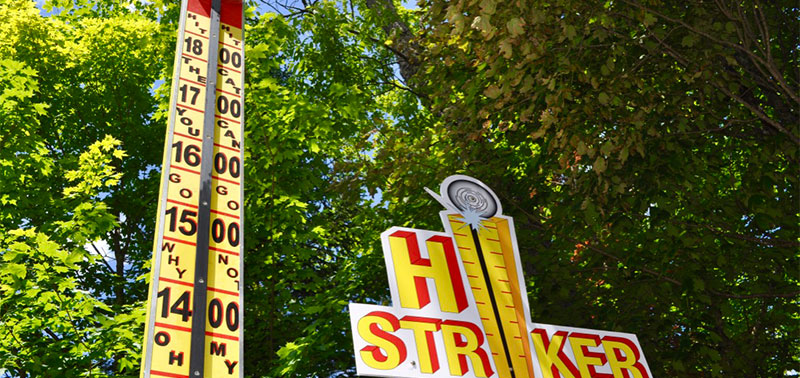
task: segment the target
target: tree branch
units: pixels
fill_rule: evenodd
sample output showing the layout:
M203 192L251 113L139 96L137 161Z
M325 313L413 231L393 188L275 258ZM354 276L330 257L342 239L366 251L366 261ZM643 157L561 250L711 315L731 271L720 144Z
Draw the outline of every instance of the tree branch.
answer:
M723 292L718 291L709 289L708 292L721 297L736 299L746 299L769 298L792 298L800 296L800 290L784 293L770 293L748 294L741 295Z
M57 341L61 341L61 338L56 335L52 330L46 327L45 329L44 327L44 332L46 333L52 338Z
M787 136L796 144L800 147L800 137L796 136L793 134L779 123L769 117L760 109L744 100L743 98L733 93L727 88L725 86L715 82L711 82L712 85L725 94L747 108L761 120Z
M714 81L710 81L711 84L729 97L735 100L749 110L761 120L778 131L789 137L795 144L800 145L800 137L793 134L779 123L767 116L761 109L746 101L740 96L732 93L728 88ZM650 35L659 42L660 45L665 48L667 54L673 57L680 64L686 67L689 67L689 61L658 36L651 32ZM748 56L752 56L752 54L748 52ZM629 3L631 3L626 0L622 0ZM681 22L682 25L686 24Z
M566 235L557 232L553 232L558 236L572 243L585 245L588 249L617 262L624 262L623 259L615 255L597 247L591 244L587 244L581 241ZM662 273L646 267L630 267L627 269L635 270L639 270L654 276L661 280L663 280L677 285L682 286L681 282L673 278L666 276ZM504 196L503 197L504 200L510 203L524 214L533 222L531 225L535 228L541 230L547 230L539 224L539 220L520 206L514 201Z
M756 62L766 67L770 73L787 95L791 97L796 102L800 105L800 97L783 79L783 77L774 65L755 54L744 46L717 38L710 34L696 28L681 20L670 17L664 14L635 2L628 0L622 0L622 2L640 9L646 12L651 13L663 19L683 26L694 33L702 36L715 43L735 49L747 55ZM743 19L739 22L746 23Z
M378 17L389 21L382 25L379 25L384 31L387 37L395 37L394 41L398 48L386 46L402 59L398 63L401 75L407 83L411 78L419 70L419 59L417 59L417 52L418 48L413 41L413 35L409 27L398 17L397 10L392 0L366 0L366 6L377 14Z
M90 243L95 252L103 258L101 259L104 264L109 270L110 272L114 272L114 270L110 265L105 258L105 255L102 254L93 242L91 243Z

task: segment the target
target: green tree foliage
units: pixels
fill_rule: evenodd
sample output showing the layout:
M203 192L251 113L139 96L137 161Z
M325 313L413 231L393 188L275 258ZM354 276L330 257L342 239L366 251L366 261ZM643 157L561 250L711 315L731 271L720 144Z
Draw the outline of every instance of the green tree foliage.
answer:
M139 342L141 335L137 330L144 311L138 307L123 307L115 311L91 293L81 289L81 276L86 266L97 262L100 256L92 255L82 245L104 234L117 225L105 204L94 201L100 190L116 185L122 175L114 170L113 163L124 156L124 152L116 148L121 142L108 136L101 141L96 142L80 155L80 168L66 172L66 180L75 184L65 188L62 195L73 207L67 220L54 222L55 231L50 236L30 226L4 231L0 245L3 263L0 267L0 305L2 340L0 358L6 373L14 377L58 376L63 377L97 376L110 369L112 362L120 371L135 370L136 356L128 352Z
M85 6L82 12L55 11L46 18L33 1L1 1L0 14L4 21L0 29L0 90L2 101L0 130L0 254L2 261L0 268L0 315L0 365L4 374L14 377L69 376L138 375L138 350L141 340L143 313L141 306L146 282L140 278L151 244L152 210L141 204L140 198L154 195L158 174L147 173L160 159L160 152L150 147L149 134L163 134L163 125L150 120L158 102L151 89L163 66L164 49L171 45L167 33L160 33L160 25L144 17L133 17L128 10L101 14L102 7ZM94 247L105 240L112 245L108 252ZM121 150L123 144L136 154L126 155Z
M416 167L434 151L442 151L451 170L463 171L490 182L517 220L536 321L637 332L656 376L779 376L798 364L798 223L798 153L800 145L797 9L790 3L611 1L502 2L487 0L472 2L428 1L419 40L421 68L414 80L441 121L429 129L438 139L416 138L412 150L423 152L405 164Z
M386 209L372 205L373 194L364 181L364 167L369 164L372 145L370 139L389 116L396 97L391 51L383 47L382 31L345 7L347 3L319 2L294 15L284 7L285 16L265 15L247 31L248 85L246 89L249 117L246 124L247 140L246 202L250 204L246 214L248 224L245 281L249 297L245 315L246 342L261 346L246 355L245 372L254 376L328 376L336 372L353 374L354 368L346 307L351 300L382 300L388 295L379 247L379 233L388 226Z
M394 224L439 230L438 205L422 192L452 173L466 173L485 181L500 195L506 213L515 217L534 321L637 333L655 376L779 376L800 365L798 155L798 13L793 4L724 1L668 3L645 0L607 1L425 1L413 12L390 0L318 1L248 1L245 168L245 374L254 377L355 377L347 302L389 304L379 233ZM0 0L0 213L0 377L137 376L162 150L178 16L178 1L50 0L44 2Z

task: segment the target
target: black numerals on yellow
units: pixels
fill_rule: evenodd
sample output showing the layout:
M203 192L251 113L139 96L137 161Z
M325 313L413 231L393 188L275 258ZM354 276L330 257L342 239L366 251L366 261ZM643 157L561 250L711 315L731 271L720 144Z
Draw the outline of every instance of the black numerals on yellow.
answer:
M242 57L239 52L235 52L231 53L227 48L221 48L219 58L222 64L230 64L236 68L240 68L242 64Z
M240 241L240 231L239 224L235 222L232 222L226 226L224 220L220 218L216 218L212 223L212 230L211 235L215 243L222 243L227 238L230 245L234 247L238 246Z
M170 313L177 314L182 317L182 321L187 322L192 313L190 309L190 291L184 291L170 307L171 288L167 287L158 293L158 298L162 298L161 314L159 315L163 318L167 318Z
M241 111L242 109L240 101L236 99L230 100L225 96L219 96L217 103L217 108L220 114L230 114L232 117L237 118L241 115Z
M220 299L215 298L209 303L208 312L208 316L209 324L214 328L220 327L224 321L227 327L231 331L236 331L239 327L239 305L235 302L230 302L223 311L223 305Z
M202 55L203 51L203 43L201 40L192 38L193 37L188 37L185 39L186 51L198 56Z
M200 93L200 89L196 87L187 84L183 84L179 89L181 97L181 102L186 103L189 96L192 96L189 102L191 105L195 105L198 97Z
M171 146L174 148L176 148L175 161L179 163L183 161L188 165L194 167L199 166L201 162L200 147L196 145L192 144L186 144L185 149L183 141L178 141Z
M181 233L187 236L191 236L195 234L197 230L197 221L196 223L197 212L186 209L182 209L180 215L180 220L181 226L177 228ZM176 229L178 219L177 215L178 211L177 207L172 207L165 211L168 217L169 231L174 232Z
M228 158L226 155L220 152L215 155L214 164L215 171L219 174L224 174L227 172L234 178L238 178L241 173L241 162L239 158L235 156Z

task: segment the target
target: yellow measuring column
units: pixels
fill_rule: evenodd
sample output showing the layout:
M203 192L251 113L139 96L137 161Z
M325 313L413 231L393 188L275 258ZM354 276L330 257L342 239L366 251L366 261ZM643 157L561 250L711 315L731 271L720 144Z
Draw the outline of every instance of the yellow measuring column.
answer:
M243 337L242 283L243 255L244 41L243 0L182 0L181 11L162 175L142 362L141 377L197 378L242 377Z
M512 226L507 218L500 216L481 221L481 226L476 231L464 222L460 213L448 214L447 218L452 229L477 306L497 370L499 377L534 378L530 346L527 337L526 312L523 297L525 292L524 287L520 287L520 268L517 264L512 234ZM513 370L509 369L509 361ZM476 248L476 238L479 244Z
M213 153L212 186L210 209L210 221L208 271L208 287L206 302L205 354L204 365L206 377L242 377L241 360L243 356L243 294L242 287L243 221L242 190L243 184L244 66L244 48L242 6L241 2L223 1L220 16L217 73L216 102Z

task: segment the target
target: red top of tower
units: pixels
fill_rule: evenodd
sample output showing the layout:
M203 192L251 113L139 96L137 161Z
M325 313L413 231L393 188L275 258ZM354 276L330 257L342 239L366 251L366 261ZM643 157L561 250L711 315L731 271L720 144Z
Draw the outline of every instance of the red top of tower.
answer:
M221 0L221 23L223 23L241 29L243 22L243 0ZM210 18L211 0L189 0L187 7L189 11Z

